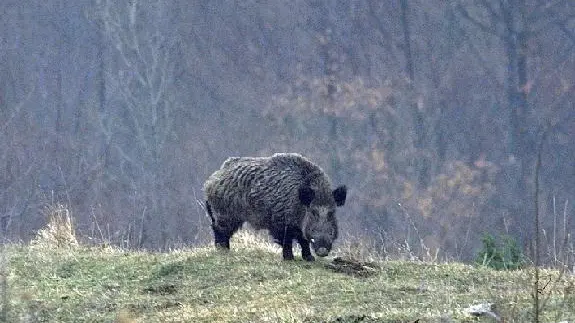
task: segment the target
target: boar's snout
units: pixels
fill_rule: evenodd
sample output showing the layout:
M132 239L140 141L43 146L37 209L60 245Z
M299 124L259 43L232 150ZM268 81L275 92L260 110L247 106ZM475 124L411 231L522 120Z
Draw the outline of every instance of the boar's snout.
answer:
M324 247L321 247L315 250L316 255L320 257L324 257L328 255L329 251L328 249Z
M316 239L311 239L311 243L315 254L320 257L324 257L328 255L331 249L331 243L328 242L322 239L318 241L314 240Z

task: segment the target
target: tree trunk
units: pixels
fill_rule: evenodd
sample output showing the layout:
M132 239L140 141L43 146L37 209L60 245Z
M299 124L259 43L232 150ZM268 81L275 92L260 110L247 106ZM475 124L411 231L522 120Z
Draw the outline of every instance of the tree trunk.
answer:
M424 155L425 145L425 132L426 132L423 113L420 110L417 102L412 102L411 107L413 119L414 132L414 147L416 150L416 154L414 162L416 176L418 185L422 188L428 187L429 182L429 162L428 157ZM409 7L408 0L400 0L401 10L401 22L404 38L404 45L405 65L406 73L409 79L409 87L414 93L415 85L415 78L414 61L411 46L411 33L409 21Z

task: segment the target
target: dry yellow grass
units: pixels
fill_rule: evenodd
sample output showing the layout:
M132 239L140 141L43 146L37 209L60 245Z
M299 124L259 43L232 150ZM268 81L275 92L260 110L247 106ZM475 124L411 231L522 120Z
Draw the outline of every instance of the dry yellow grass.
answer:
M33 245L48 246L57 248L70 247L76 247L79 245L76 237L71 215L68 207L61 204L55 204L44 207L43 214L47 217L48 221L45 227L37 232L36 236L31 243Z

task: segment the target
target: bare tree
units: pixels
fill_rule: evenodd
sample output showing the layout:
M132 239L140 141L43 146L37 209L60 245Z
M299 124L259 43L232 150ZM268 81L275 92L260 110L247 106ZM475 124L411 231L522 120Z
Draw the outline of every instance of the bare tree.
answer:
M142 1L138 0L120 3L106 0L100 2L102 23L111 44L116 50L116 58L107 74L106 80L118 98L116 105L118 109L107 107L99 113L100 127L106 141L117 157L119 171L112 175L121 181L127 181L139 205L139 222L138 245L142 246L151 242L151 226L158 224L161 232L165 234L161 228L166 223L160 216L161 210L166 208L166 199L162 197L165 191L164 177L166 156L169 152L167 147L174 126L174 101L169 89L174 79L174 66L170 51L174 42L163 32L161 22L167 22L169 11L166 4L161 1Z
M461 16L477 29L500 40L505 56L505 88L507 104L507 122L509 126L507 145L507 152L518 161L520 170L515 178L518 206L522 208L529 206L527 202L532 169L535 163L536 139L536 131L540 126L536 110L543 108L534 104L534 99L538 94L537 63L533 54L535 49L541 41L540 36L545 32L563 25L575 17L575 13L568 0L529 2L525 0L493 1L495 0L467 1L460 0L456 7ZM522 217L524 209L518 212L517 216Z
M500 39L504 47L507 64L505 85L508 104L510 131L509 150L523 163L522 167L525 171L532 166L533 151L535 146L534 130L538 127L530 124L529 118L533 111L533 107L530 107L529 95L535 82L533 75L529 76L529 69L528 65L530 52L529 43L552 26L562 25L575 17L575 12L569 7L570 1L566 0L552 1L538 1L533 5L524 0L499 1L483 0L472 2L474 7L467 1L460 1L457 7L462 16L483 32L490 34Z

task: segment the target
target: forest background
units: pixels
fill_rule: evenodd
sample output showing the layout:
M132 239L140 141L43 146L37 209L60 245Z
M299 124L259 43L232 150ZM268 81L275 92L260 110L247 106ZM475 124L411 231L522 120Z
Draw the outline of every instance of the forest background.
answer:
M415 256L469 261L475 258L484 235L509 236L528 254L534 232L535 167L538 151L541 155L539 193L543 247L547 264L573 248L575 178L575 7L570 0L333 0L256 1L62 0L33 1L5 0L0 2L0 240L27 241L47 222L45 208L63 203L72 213L76 230L83 237L128 247L160 250L208 242L211 237L209 222L201 205L203 181L229 156L263 156L278 152L301 152L321 165L335 184L348 184L348 204L338 212L342 240L361 243L383 253L402 252Z

